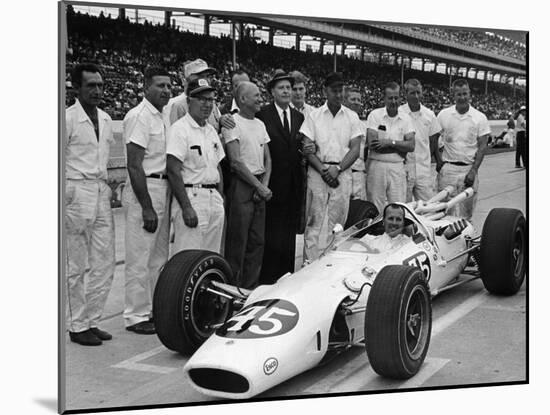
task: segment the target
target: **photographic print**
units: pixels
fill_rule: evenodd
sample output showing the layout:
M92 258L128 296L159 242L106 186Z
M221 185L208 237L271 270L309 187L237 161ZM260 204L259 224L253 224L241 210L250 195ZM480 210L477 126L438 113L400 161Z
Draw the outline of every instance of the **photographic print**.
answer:
M529 144L528 31L375 21L350 12L348 18L255 13L116 3L67 2L59 2L60 92L60 358L59 411L67 412L188 406L482 386L528 384L527 299L528 250L527 189Z

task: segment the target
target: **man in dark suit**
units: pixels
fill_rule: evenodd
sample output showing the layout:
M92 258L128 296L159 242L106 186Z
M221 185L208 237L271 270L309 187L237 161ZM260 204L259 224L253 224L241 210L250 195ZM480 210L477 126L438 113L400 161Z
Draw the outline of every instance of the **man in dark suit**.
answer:
M282 70L276 70L266 87L273 97L274 102L261 108L256 117L263 121L265 125L270 138L269 146L272 162L272 172L269 184L272 194L272 198L266 205L265 249L260 280L260 284L272 284L285 273L294 271L296 234L299 223L300 204L304 193L301 163L301 142L299 131L305 117L299 112L289 106L292 87L294 79Z

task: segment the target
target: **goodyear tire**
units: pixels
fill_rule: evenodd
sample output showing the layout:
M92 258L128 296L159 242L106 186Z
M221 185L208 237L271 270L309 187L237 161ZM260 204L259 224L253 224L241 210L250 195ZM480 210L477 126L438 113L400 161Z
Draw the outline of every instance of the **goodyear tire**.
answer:
M347 229L361 221L374 218L379 214L378 210L374 204L370 202L358 199L354 199L350 201L348 213L344 229Z
M430 342L432 321L431 308L431 298L428 286L422 271L414 267L393 265L384 267L377 275L369 294L366 308L365 323L366 353L373 370L382 376L395 379L408 379L418 372L426 356Z
M215 281L232 284L231 268L223 257L213 252L198 250L188 250L177 253L167 262L160 275L154 291L153 304L153 314L157 335L162 343L168 348L183 354L192 354L214 331L212 325L223 323L231 312L231 302L206 290L211 281Z
M481 278L485 287L489 292L500 295L512 295L518 292L524 280L526 272L526 251L527 235L525 218L518 209L496 208L491 210L483 226L479 258L479 267Z

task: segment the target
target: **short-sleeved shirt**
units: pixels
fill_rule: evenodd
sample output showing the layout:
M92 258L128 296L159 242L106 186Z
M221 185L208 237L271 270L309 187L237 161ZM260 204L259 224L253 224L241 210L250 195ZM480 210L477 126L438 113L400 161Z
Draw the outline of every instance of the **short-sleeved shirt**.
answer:
M142 165L146 176L153 174L164 174L166 171L166 126L162 115L145 97L142 102L128 112L123 121L123 135L126 144L133 143L145 149L144 159Z
M365 134L360 120L357 114L343 105L334 117L326 103L322 106L312 111L305 119L299 131L317 144L317 150L316 154L321 162L340 162L348 152L350 147L350 141Z
M357 159L353 164L351 167L352 171L365 171L365 158L364 158L366 142L366 121L361 121L361 124L365 135L361 140L359 157Z
M182 162L181 171L181 175L185 184L217 184L220 180L218 169L219 162L225 157L225 153L218 135L212 126L208 123L201 127L188 113L178 120L169 128L167 142L167 153L175 157Z
M255 118L251 120L243 117L239 114L235 114L234 117L236 127L232 129L228 129L222 128L222 134L226 144L233 141L238 140L241 158L248 170L254 175L265 173L264 156L264 147L270 140L268 133L264 124L261 120Z
M525 117L521 114L519 114L517 118L516 125L516 130L517 132L526 130L524 125L526 122Z
M485 115L471 106L467 112L463 114L459 114L455 105L442 110L438 115L438 120L442 128L442 136L443 147L442 160L446 162L459 162L473 165L478 148L477 138L490 133L491 131L488 121Z
M114 142L111 117L99 108L97 109L99 137L97 136L92 122L77 99L75 104L66 109L66 144L65 151L66 169L65 171L67 179L107 179L107 165L109 157L110 145Z
M399 107L399 111L403 112L411 118L415 132L415 151L407 153L407 163L414 163L416 166L416 171L417 175L431 175L431 163L430 136L441 132L441 127L437 118L431 110L421 104L419 111L413 112L407 103Z
M411 119L406 113L398 111L394 118L388 115L386 107L382 107L372 111L367 118L367 129L371 129L377 131L379 139L387 139L395 141L404 141L404 135L415 132L415 130ZM380 153L374 150L369 150L369 159L388 162L403 162L404 160L402 156L396 153ZM382 124L387 129L384 131L379 129Z
M303 114L305 118L314 110L317 109L314 107L304 102L304 104L301 108L297 108L294 104L291 103L289 104L291 108L295 109Z
M167 127L174 123L188 112L188 108L187 97L185 93L181 93L181 94L175 97L171 98L167 104L163 109L163 116L165 119ZM213 126L216 131L219 131L220 121L221 114L217 105L214 105L207 122Z

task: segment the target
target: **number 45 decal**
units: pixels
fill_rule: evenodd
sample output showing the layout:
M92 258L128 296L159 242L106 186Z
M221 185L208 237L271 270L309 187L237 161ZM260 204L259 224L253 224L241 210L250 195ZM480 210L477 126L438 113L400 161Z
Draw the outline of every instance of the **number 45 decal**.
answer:
M403 265L413 266L419 268L424 274L426 281L429 281L431 276L431 266L429 257L425 252L420 252L408 258L403 261Z
M223 326L219 328L216 334L223 337L238 338L255 338L275 336L283 334L295 327L298 321L299 314L295 305L285 300L264 300L252 304L248 306L240 312L229 319Z

